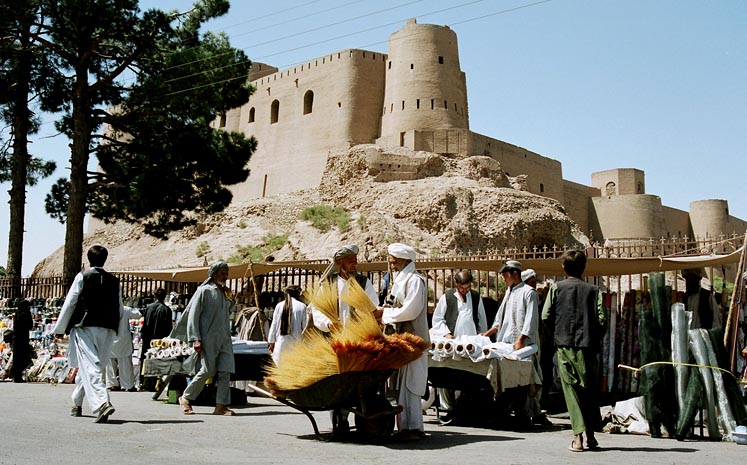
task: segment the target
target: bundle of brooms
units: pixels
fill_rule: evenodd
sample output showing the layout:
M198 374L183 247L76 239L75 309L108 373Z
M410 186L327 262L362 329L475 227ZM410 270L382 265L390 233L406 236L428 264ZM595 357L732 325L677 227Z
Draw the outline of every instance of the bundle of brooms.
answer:
M400 368L420 357L430 345L420 337L406 333L388 336L383 334L380 327L373 314L376 307L355 279L349 279L339 298L351 306L351 316L341 330L332 332L331 338L314 332L284 351L281 365L268 368L264 383L276 396L283 397L285 392L304 388L331 375L354 371L380 371ZM336 314L337 291L329 285L318 287L312 299L314 305L325 305L325 309L317 308L334 322L339 321ZM330 311L329 302L334 303L334 312Z

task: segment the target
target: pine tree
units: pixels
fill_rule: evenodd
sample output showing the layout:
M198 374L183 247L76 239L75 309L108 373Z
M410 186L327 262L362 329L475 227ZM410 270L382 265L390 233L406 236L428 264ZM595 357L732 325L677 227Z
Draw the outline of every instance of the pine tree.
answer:
M52 54L59 69L66 71L66 81L60 92L46 102L50 108L65 113L56 126L72 140L70 180L59 180L47 198L47 212L66 223L63 275L69 280L79 271L81 265L84 216L88 211L105 221L123 220L143 223L149 233L159 236L193 222L198 213L219 211L230 203L231 195L225 186L244 181L248 177L247 163L257 143L240 134L219 131L209 126L214 117L246 102L253 91L246 81L250 63L242 51L231 48L225 37L208 34L200 38L199 28L206 20L223 14L229 9L227 0L200 0L186 13L149 10L141 13L136 0L43 0L48 10L47 33L36 37ZM100 170L92 173L87 170L90 154L97 155Z
M9 125L11 136L0 149L0 182L11 181L10 200L7 276L11 278L21 278L26 200L26 187L35 185L38 180L52 174L56 167L56 163L33 157L28 150L28 135L38 132L40 122L29 104L39 96L52 92L59 76L50 66L47 56L41 51L34 39L34 34L39 32L40 3L33 0L12 0L0 4L0 86L0 119ZM15 297L20 296L20 279L16 281L11 293Z

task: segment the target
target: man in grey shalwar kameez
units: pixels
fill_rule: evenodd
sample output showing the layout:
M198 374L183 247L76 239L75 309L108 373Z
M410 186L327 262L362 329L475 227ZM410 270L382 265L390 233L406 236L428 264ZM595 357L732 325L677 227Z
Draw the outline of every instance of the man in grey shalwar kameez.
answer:
M171 337L193 343L194 350L198 353L197 372L178 401L184 414L194 414L191 404L199 395L209 377L216 381L216 406L212 414L231 416L236 414L227 407L230 403L230 376L235 370L231 332L230 313L234 304L226 295L227 289L225 285L228 277L228 265L224 262L218 262L210 267L207 280L200 285L191 299L184 313L180 318L171 334Z

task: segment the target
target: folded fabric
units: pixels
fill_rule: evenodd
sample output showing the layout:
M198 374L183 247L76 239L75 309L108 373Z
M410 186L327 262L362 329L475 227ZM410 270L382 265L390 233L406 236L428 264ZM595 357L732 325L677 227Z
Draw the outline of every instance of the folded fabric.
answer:
M531 344L520 349L512 351L511 353L505 355L504 358L512 360L518 360L527 359L533 355L537 352L539 348L537 344Z

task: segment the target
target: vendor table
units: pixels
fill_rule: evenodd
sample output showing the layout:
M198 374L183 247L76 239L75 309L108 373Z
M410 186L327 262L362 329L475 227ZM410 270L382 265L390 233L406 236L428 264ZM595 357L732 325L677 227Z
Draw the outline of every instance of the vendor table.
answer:
M429 359L429 382L435 387L461 390L481 388L481 384L489 384L495 397L507 389L534 384L541 384L541 379L534 369L532 360L489 359L477 362L473 362L470 358L461 358L456 359L450 358L439 360Z
M235 373L231 374L231 380L242 380L261 381L264 377L264 367L273 364L272 360L269 354L252 354L234 353L235 369ZM182 361L185 357L181 357L182 359L144 359L143 375L147 377L160 376L184 375L185 373L182 367Z

